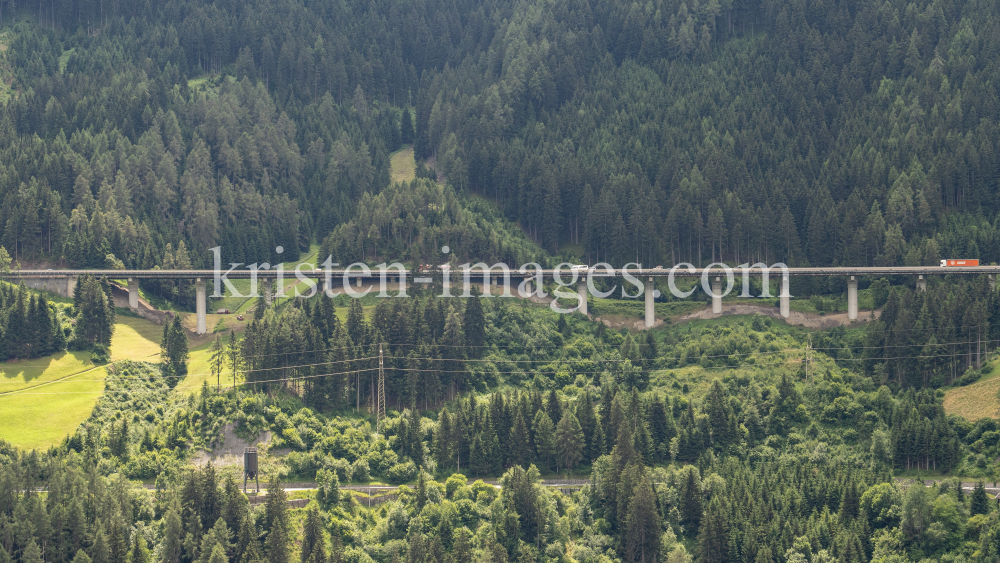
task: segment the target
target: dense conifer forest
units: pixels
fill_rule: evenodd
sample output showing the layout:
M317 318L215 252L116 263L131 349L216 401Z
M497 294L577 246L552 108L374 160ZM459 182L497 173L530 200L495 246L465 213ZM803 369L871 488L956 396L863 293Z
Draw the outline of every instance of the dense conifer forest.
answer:
M240 1L0 0L0 267L189 268L211 266L209 248L222 246L226 262L294 262L313 247L337 261L440 263L444 244L454 260L644 263L782 261L792 265L933 265L950 256L1000 263L1000 4L994 0L651 0L645 3L598 0ZM986 490L1000 475L1000 425L992 418L971 421L944 411L944 392L993 376L1000 339L1000 297L984 276L910 289L900 279L862 280L880 315L847 327L811 332L758 316L683 323L638 333L518 300L481 297L442 299L422 290L407 299L297 299L254 310L244 329L215 338L208 383L193 385L187 334L178 314L163 326L160 362L107 362L104 391L87 420L48 451L19 449L0 438L0 562L145 563L871 563L1000 561L1000 511ZM83 277L70 304L6 283L0 284L0 359L23 359L90 349L97 364L106 364L118 316L109 280ZM206 462L228 435L247 440L266 434L260 463L267 495L243 495L241 464ZM153 281L143 288L181 310L194 304L189 284ZM392 183L390 155L411 146L416 157L416 179ZM795 281L795 293L841 293L843 280ZM379 363L385 372L386 418L376 417Z

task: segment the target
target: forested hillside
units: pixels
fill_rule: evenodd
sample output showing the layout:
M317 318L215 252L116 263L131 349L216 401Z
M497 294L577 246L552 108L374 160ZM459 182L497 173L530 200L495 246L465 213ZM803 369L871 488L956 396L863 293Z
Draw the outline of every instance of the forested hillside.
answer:
M3 243L16 257L64 259L68 264L102 266L110 253L130 267L160 265L165 244L185 241L196 263L207 259L206 248L223 243L234 260L261 261L278 243L292 250L324 237L353 216L357 202L388 187L388 153L412 141L418 158L429 158L456 191L470 190L493 200L551 253L577 242L591 260L659 262L766 259L798 264L919 264L951 255L997 261L998 133L998 5L995 1L685 2L666 0L643 4L577 0L547 4L526 1L325 3L172 1L151 4L60 0L47 3L9 2L0 9L9 25L7 57L14 91L0 116ZM355 233L355 245L376 245L377 231Z
M1000 262L1000 0L648 0L418 0L163 0L0 0L0 245L20 264L184 269L210 265L209 248L222 244L225 262L293 262L312 247L339 263L442 260L635 262L782 261L792 265L934 264L946 256ZM514 299L442 299L414 287L410 299L295 299L257 308L239 331L189 343L179 313L163 331L161 362L112 361L92 415L48 452L19 450L0 438L0 563L619 563L868 563L1000 561L1000 513L984 488L1000 475L1000 428L994 418L971 421L944 412L943 391L994 376L1000 332L1000 297L984 276L913 290L878 280L866 292L875 307L868 322L815 333L759 316L687 321L637 333ZM117 316L109 280L81 277L73 306L12 286L0 287L0 359L35 358L86 346L104 363ZM259 438L265 499L240 493L236 439ZM391 184L390 154L412 145L416 179ZM303 481L308 507L289 510L281 480ZM186 307L192 291L172 282L146 285ZM380 370L388 416L376 418ZM836 292L843 280L795 283ZM581 479L564 490L546 485L566 475ZM43 404L52 386L23 396Z

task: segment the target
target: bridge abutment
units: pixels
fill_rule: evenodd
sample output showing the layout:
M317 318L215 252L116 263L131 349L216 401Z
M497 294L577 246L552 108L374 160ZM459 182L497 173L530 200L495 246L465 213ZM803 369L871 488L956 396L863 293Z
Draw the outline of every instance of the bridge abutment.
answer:
M782 278L781 291L779 298L780 314L783 318L789 318L790 314L790 284L788 275L783 274Z
M855 276L851 276L848 282L848 316L849 320L856 320L858 316L858 281Z
M717 276L712 282L712 312L717 315L722 313L722 286L721 277Z
M206 282L201 278L197 278L195 282L196 296L196 332L198 335L207 333L207 323L206 314L207 310L206 297ZM130 303L131 301L131 292L130 290Z
M130 309L137 310L139 306L139 293L138 280L134 278L128 278L128 301Z
M271 306L273 301L272 290L272 281L269 279L265 279L263 282L264 300L267 307Z
M655 323L655 318L654 283L652 277L648 277L644 284L645 306L645 326L647 329L653 327Z

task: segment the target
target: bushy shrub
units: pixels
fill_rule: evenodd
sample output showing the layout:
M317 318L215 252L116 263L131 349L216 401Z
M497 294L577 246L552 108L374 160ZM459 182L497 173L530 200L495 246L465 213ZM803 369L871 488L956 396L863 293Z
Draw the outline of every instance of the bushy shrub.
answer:
M412 480L415 476L417 472L417 467L412 461L408 461L405 463L398 463L390 468L386 473L385 477L390 482L396 484L403 483Z
M351 465L351 469L352 479L356 481L363 482L370 481L371 479L370 469L367 460L363 459L356 460Z
M91 353L91 362L95 364L102 365L109 362L109 352L106 346L98 344L93 346Z

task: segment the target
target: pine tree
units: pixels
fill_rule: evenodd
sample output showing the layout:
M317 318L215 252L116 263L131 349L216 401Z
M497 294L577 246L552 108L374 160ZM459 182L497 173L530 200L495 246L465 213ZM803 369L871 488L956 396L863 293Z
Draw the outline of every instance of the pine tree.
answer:
M117 516L113 519L109 539L109 547L108 551L109 555L108 559L109 563L127 563L128 548L125 525L121 518Z
M225 361L225 348L223 344L221 335L217 335L210 352L210 364L212 372L217 378L217 391L221 391L221 374Z
M105 533L103 525L98 521L95 525L96 530L93 545L90 552L93 563L109 563L110 559L110 551Z
M455 530L451 553L451 556L454 563L472 563L472 548L470 544L471 534L467 528L462 527Z
M24 563L43 563L42 553L33 536L29 541L27 545L23 550L21 560ZM125 563L123 558L121 563Z
M179 503L175 500L168 509L164 519L164 527L161 554L161 563L180 563L183 546L183 527L180 512Z
M681 506L683 522L693 523L696 527L702 516L702 505L699 481L696 468L692 467L687 467L687 476L683 490L683 496Z
M725 563L729 552L728 539L729 528L726 514L718 498L712 498L705 513L705 518L699 529L698 536L699 551L701 555L700 561L707 563Z
M643 475L629 502L625 532L625 552L631 561L650 562L655 562L659 553L662 532L659 512L656 505L655 494L647 476Z
M225 552L224 548L220 544L216 544L213 549L207 563L228 563L228 559Z
M482 308L481 299L473 285L471 297L467 298L462 325L464 332L465 345L467 346L467 355L471 358L478 358L483 355L486 342L486 319Z
M403 144L411 144L414 140L414 130L410 108L404 108L402 112L400 131L400 139Z
M76 554L72 560L72 563L92 563L92 560L83 549L79 549ZM9 559L5 561L4 558L4 552L0 554L0 563L9 563ZM4 550L0 546L0 551Z
M970 509L970 513L974 515L979 514L989 514L989 499L985 490L985 486L983 481L978 481L971 496Z
M435 434L435 460L439 468L443 469L451 466L452 456L452 418L448 412L447 408L443 408L439 417L438 428Z
M583 458L583 450L584 444L583 433L578 420L568 408L557 426L556 431L556 441L559 454L560 464L570 472Z
M135 532L132 547L128 555L128 563L150 563L152 559L151 555L147 547L145 539L141 533Z
M562 419L562 406L554 389L551 389L546 400L546 411L550 419L554 423Z
M327 560L325 540L323 534L323 526L320 515L315 505L308 510L303 533L300 562L305 563L326 563Z
M246 514L242 520L239 531L237 545L238 563L253 563L262 560L257 537L257 532L250 514Z
M551 419L545 411L539 411L535 416L533 425L534 431L536 452L537 458L544 468L551 469L553 458L556 452L555 435L554 437L555 430Z
M161 356L169 367L168 373L173 376L170 382L172 386L177 384L178 378L187 374L187 362L189 357L187 337L178 315L174 315L173 320L165 330L163 339L161 343Z
M510 457L512 462L522 467L527 467L530 461L529 441L530 437L527 425L519 409L515 415L513 427L512 425L510 432L510 442L511 446Z
M288 520L286 495L277 475L269 482L265 513L264 529L267 533L266 542L267 560L272 563L286 563L290 560L288 545L289 540L288 531Z

